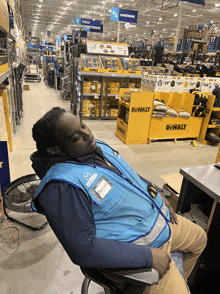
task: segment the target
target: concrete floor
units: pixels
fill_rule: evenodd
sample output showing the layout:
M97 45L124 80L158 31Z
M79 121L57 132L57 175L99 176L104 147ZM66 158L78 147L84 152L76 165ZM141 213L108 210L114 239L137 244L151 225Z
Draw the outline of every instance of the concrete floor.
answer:
M37 231L33 231L22 226L15 224L20 230L21 238L21 242L18 246L14 243L8 230L1 232L0 237L0 290L1 294L33 294L80 294L81 285L84 278L79 267L72 263L48 225L43 230ZM155 142L150 145L124 145L115 135L116 121L86 121L96 138L104 141L112 146L119 151L121 155L132 167L136 172L161 187L165 183L160 176L167 174L179 172L180 168L192 166L207 165L214 163L216 158L218 147L199 144L197 148L192 147L190 140L186 141L168 142ZM24 91L23 95L24 111L22 120L17 132L13 137L14 151L10 153L10 166L11 180L34 172L31 167L31 163L29 159L31 153L35 151L35 143L32 138L31 131L33 124L49 110L55 106L61 106L67 110L71 109L69 101L63 101L59 92L50 88L42 82L40 84L30 83L30 91ZM93 283L90 294L104 294L102 288ZM6 226L5 222L0 222L0 230ZM12 231L17 236L15 230ZM12 225L15 223L8 222Z

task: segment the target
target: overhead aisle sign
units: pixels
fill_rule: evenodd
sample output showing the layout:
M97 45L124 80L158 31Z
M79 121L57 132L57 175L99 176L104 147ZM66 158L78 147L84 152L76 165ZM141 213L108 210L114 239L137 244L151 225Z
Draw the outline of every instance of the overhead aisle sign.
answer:
M115 21L119 21L131 23L137 23L138 13L138 11L126 10L113 7L112 6L111 15L111 20Z
M100 28L96 28L96 29L88 27L85 27L85 31L90 32L99 33L103 33L103 26L101 23Z
M70 35L64 34L64 40L66 41L67 40L72 41L72 35Z
M155 46L159 47L163 47L165 43L165 41L156 41L155 44Z
M205 4L205 0L179 0L179 1L192 3L202 5L204 6Z
M215 37L211 37L210 40L208 47L208 52L215 52L216 47L218 38L217 36L213 36Z
M100 28L101 24L101 21L97 20L88 19L80 18L76 18L75 16L74 20L74 24L77 25L84 25L90 27L95 27Z

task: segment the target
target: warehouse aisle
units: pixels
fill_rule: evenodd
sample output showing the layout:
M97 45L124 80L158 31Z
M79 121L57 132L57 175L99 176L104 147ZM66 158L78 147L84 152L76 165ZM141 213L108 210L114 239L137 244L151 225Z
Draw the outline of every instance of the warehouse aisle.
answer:
M73 264L59 243L56 237L48 225L42 231L33 231L18 225L21 233L21 242L19 246L14 244L8 230L0 234L0 240L1 294L12 294L17 293L27 294L31 293L36 294L80 294L80 290L83 279L79 267ZM198 144L197 148L192 147L190 141L164 142L155 142L150 145L124 145L115 135L116 121L86 121L86 123L91 129L96 138L102 140L111 145L118 150L125 160L131 165L133 169L141 175L161 187L165 182L159 177L161 175L179 172L180 167L205 165L214 163L217 153L218 147L216 147ZM70 105L69 101L63 101L59 92L50 88L42 82L39 84L30 83L30 91L23 91L24 114L20 125L17 132L13 138L14 151L10 155L11 160L10 171L12 180L33 172L29 158L31 153L35 151L35 144L32 138L31 131L33 124L49 110L55 106L60 106L68 110L70 109ZM99 286L93 284L93 289L89 294L102 294L104 293ZM5 226L5 222L0 222L0 230Z
M71 294L80 293L83 276L78 266L74 265L69 258L48 225L43 230L37 231L33 231L14 223L10 222L9 223L16 226L20 229L21 238L21 242L18 246L14 243L8 229L0 234L0 247L1 289L1 294L11 294L18 293L27 294L31 293L36 294ZM13 137L13 143L14 151L10 153L10 167L11 181L20 177L34 172L31 167L30 154L36 150L35 143L32 138L32 127L35 122L54 106L59 106L69 110L70 108L70 102L62 99L59 92L49 87L44 82L38 83L29 83L30 91L23 91L23 98L24 110L21 122L17 129L17 133ZM94 293L104 293L101 287L94 285ZM6 222L0 222L0 230L6 226ZM15 236L17 236L17 231L13 230Z

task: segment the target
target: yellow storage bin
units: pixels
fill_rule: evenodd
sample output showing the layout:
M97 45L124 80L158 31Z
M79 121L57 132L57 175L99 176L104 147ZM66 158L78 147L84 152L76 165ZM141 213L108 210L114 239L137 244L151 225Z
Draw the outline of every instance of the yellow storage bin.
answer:
M0 96L2 96L2 100L4 109L5 123L6 128L7 132L7 137L9 145L9 150L12 151L13 151L12 133L12 113L10 100L10 96L9 87L8 87L4 89L0 89Z

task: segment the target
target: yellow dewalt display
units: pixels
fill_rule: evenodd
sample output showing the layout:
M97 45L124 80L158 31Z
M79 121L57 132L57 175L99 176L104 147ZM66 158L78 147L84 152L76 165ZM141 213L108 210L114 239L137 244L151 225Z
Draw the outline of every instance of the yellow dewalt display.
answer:
M150 143L152 140L165 139L194 138L199 139L204 117L192 117L195 94L187 93L150 92L142 90L140 91L133 91L129 89L121 89L119 96L119 105L117 122L116 135L120 140L126 144L137 144ZM207 99L212 101L212 95L208 95Z
M129 89L120 89L119 96L118 116L117 121L116 131L116 135L123 143L128 144L142 144L147 143L150 123L152 111L153 98L154 94L143 90L133 91Z
M163 117L152 117L150 125L149 134L149 141L157 139L168 139L191 138L197 138L199 137L203 119L202 117L191 117L190 115L185 117L181 117L183 111L191 115L194 101L194 94L186 93L176 93L160 92L156 92L155 98L159 101L163 101L164 105L167 109L167 113L171 114ZM172 115L172 111L176 113Z

